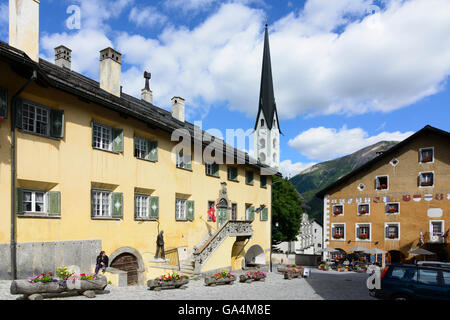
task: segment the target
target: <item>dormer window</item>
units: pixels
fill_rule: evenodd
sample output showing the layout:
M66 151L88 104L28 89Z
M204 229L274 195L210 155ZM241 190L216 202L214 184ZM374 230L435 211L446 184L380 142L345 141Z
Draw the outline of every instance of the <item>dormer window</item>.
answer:
M388 188L388 176L377 176L375 180L375 189L378 190L387 190Z
M264 119L261 119L261 127L264 127Z
M419 149L419 162L422 163L430 163L434 162L434 148L430 147L432 148L425 148Z

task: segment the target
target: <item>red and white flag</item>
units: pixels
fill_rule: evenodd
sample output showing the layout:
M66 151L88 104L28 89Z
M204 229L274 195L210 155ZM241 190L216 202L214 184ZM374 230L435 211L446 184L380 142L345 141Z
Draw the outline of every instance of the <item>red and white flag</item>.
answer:
M212 221L215 222L216 222L216 212L215 208L223 201L219 201L218 203L213 206L208 210L208 214Z

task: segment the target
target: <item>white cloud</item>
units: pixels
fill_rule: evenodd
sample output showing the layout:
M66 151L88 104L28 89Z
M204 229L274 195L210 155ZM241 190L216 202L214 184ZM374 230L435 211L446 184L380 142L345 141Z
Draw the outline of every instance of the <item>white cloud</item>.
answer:
M365 0L344 0L340 1L308 0L303 10L293 12L270 25L270 40L275 92L279 116L285 119L304 114L314 115L327 114L360 114L372 112L389 112L409 105L443 89L450 72L450 2L446 0L393 0L387 3L386 8L376 14L364 16L373 1ZM249 116L255 116L259 91L265 11L244 6L255 1L240 0L217 4L219 8L208 16L206 20L192 29L168 25L157 38L150 39L138 34L115 32L111 41L123 55L123 80L124 92L138 96L142 87L141 73L145 69L152 73L152 88L156 105L167 106L173 94L186 97L187 107L202 113L207 112L209 107L226 102L228 108L241 111ZM63 44L73 44L73 65L82 67L76 71L89 73L98 69L98 39L103 45L109 41L106 21L115 17L131 4L132 0L117 0L118 9L112 13L114 6L105 6L106 1L80 1L82 5L83 28L88 28L90 32L82 29L78 34L57 34ZM186 8L201 8L213 4L214 0L191 0L183 3ZM46 35L43 41L47 56L52 56L53 45L46 45L56 35ZM146 13L134 11L133 18L137 24L144 23ZM89 36L81 48L77 47L81 35ZM181 4L176 0L171 0L172 5ZM139 74L139 80L132 79Z
M197 10L201 10L202 11L210 8L212 4L213 4L218 1L216 0L165 0L164 2L164 6L168 9L180 9L185 13L189 11Z
M367 132L360 128L348 129L345 125L340 129L319 127L306 130L294 138L289 140L288 145L295 149L308 158L323 161L330 160L345 155L350 154L360 149L371 145L381 141L402 141L415 132L383 132L374 136L369 136Z
M285 160L281 162L280 163L280 167L279 171L282 173L283 177L287 177L290 178L296 175L302 171L316 164L316 162L312 162L304 163L300 162L294 163L293 164L291 160Z
M151 7L140 8L136 7L132 8L132 9L129 15L129 20L133 22L140 27L146 26L144 27L152 27L156 25L162 25L168 21L168 17L163 14L155 7Z

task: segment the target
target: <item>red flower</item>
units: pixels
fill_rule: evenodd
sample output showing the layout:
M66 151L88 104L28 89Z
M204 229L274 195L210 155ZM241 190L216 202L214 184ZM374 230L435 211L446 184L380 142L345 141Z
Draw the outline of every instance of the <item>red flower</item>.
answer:
M81 273L83 274L80 274L80 276L85 276L85 273Z
M52 277L54 276L50 271L49 275Z
M47 274L45 273L41 273L42 276L45 276Z

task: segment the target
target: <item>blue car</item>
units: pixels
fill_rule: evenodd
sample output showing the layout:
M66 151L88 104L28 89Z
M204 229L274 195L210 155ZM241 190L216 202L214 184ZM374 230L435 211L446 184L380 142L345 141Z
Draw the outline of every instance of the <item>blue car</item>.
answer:
M419 265L397 264L390 264L385 267L381 274L381 288L368 290L370 295L380 299L399 300L422 299L427 299L450 300L450 268Z

